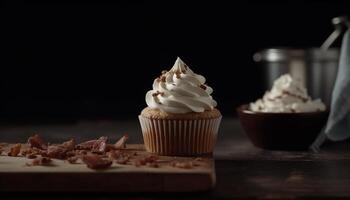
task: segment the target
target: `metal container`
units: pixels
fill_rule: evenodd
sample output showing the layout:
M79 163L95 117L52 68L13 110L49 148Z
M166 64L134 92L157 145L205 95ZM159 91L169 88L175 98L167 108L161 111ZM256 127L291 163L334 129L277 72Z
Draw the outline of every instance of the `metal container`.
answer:
M254 54L253 59L264 68L264 87L267 91L272 87L273 81L283 74L290 73L295 78L299 78L308 90L309 95L313 98L320 98L328 107L330 104L332 92L336 76L339 56L339 49L335 48L331 48L325 51L319 48L303 49L279 48L272 48L263 50Z

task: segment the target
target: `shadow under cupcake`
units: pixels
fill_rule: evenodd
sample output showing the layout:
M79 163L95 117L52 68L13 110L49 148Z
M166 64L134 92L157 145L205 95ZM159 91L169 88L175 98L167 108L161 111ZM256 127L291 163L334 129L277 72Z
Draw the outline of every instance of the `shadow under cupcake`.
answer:
M222 117L220 111L215 108L217 104L210 94L213 92L212 88L205 84L205 79L203 76L196 74L178 57L175 63L171 70L162 72L161 76L155 79L153 85L153 89L147 92L146 97L146 102L148 106L143 110L139 116L146 151L161 155L193 156L198 155L212 154L215 146L219 127Z

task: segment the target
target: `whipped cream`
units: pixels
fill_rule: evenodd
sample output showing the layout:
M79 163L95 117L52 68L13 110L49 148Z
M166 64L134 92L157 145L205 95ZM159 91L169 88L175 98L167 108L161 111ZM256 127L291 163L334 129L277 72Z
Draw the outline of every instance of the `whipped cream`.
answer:
M299 79L293 79L289 74L285 74L275 80L273 86L271 90L266 92L262 99L258 99L255 103L250 103L250 110L256 112L267 112L278 113L311 112L322 111L326 110L326 106L320 99L312 100L310 96L308 96L306 88L304 87Z
M153 83L153 89L147 92L146 97L146 102L148 107L161 110L170 113L180 113L199 112L203 112L206 110L211 110L217 105L216 101L212 98L211 94L214 90L212 88L205 84L206 79L202 76L195 73L178 57L173 67L168 71L163 71L161 76L155 79Z

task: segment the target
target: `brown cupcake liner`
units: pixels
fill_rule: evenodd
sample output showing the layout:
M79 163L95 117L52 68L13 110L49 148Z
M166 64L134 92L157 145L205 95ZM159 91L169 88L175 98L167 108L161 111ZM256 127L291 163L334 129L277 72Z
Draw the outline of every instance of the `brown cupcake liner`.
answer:
M218 131L222 116L217 118L209 119L180 120L162 119L152 119L144 117L140 115L139 118L146 150L149 152L161 155L169 155L188 156L208 154L212 153L216 143Z

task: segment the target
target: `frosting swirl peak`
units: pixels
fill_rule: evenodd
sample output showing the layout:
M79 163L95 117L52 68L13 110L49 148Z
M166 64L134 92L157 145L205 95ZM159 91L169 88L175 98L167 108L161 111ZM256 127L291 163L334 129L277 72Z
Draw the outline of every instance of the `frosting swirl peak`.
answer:
M308 94L306 88L304 87L299 79L293 79L289 74L285 74L275 80L273 86L271 90L266 92L262 99L258 99L256 102L250 103L250 110L257 112L271 112L275 113L308 112L312 112L323 111L327 109L320 99L312 100Z
M161 110L166 112L173 113L205 112L205 110L212 110L217 104L215 100L211 96L213 89L205 84L206 79L202 76L195 73L178 57L173 67L168 71L163 71L160 77L156 78L153 83L153 89L147 92L146 97L146 102L148 107Z

